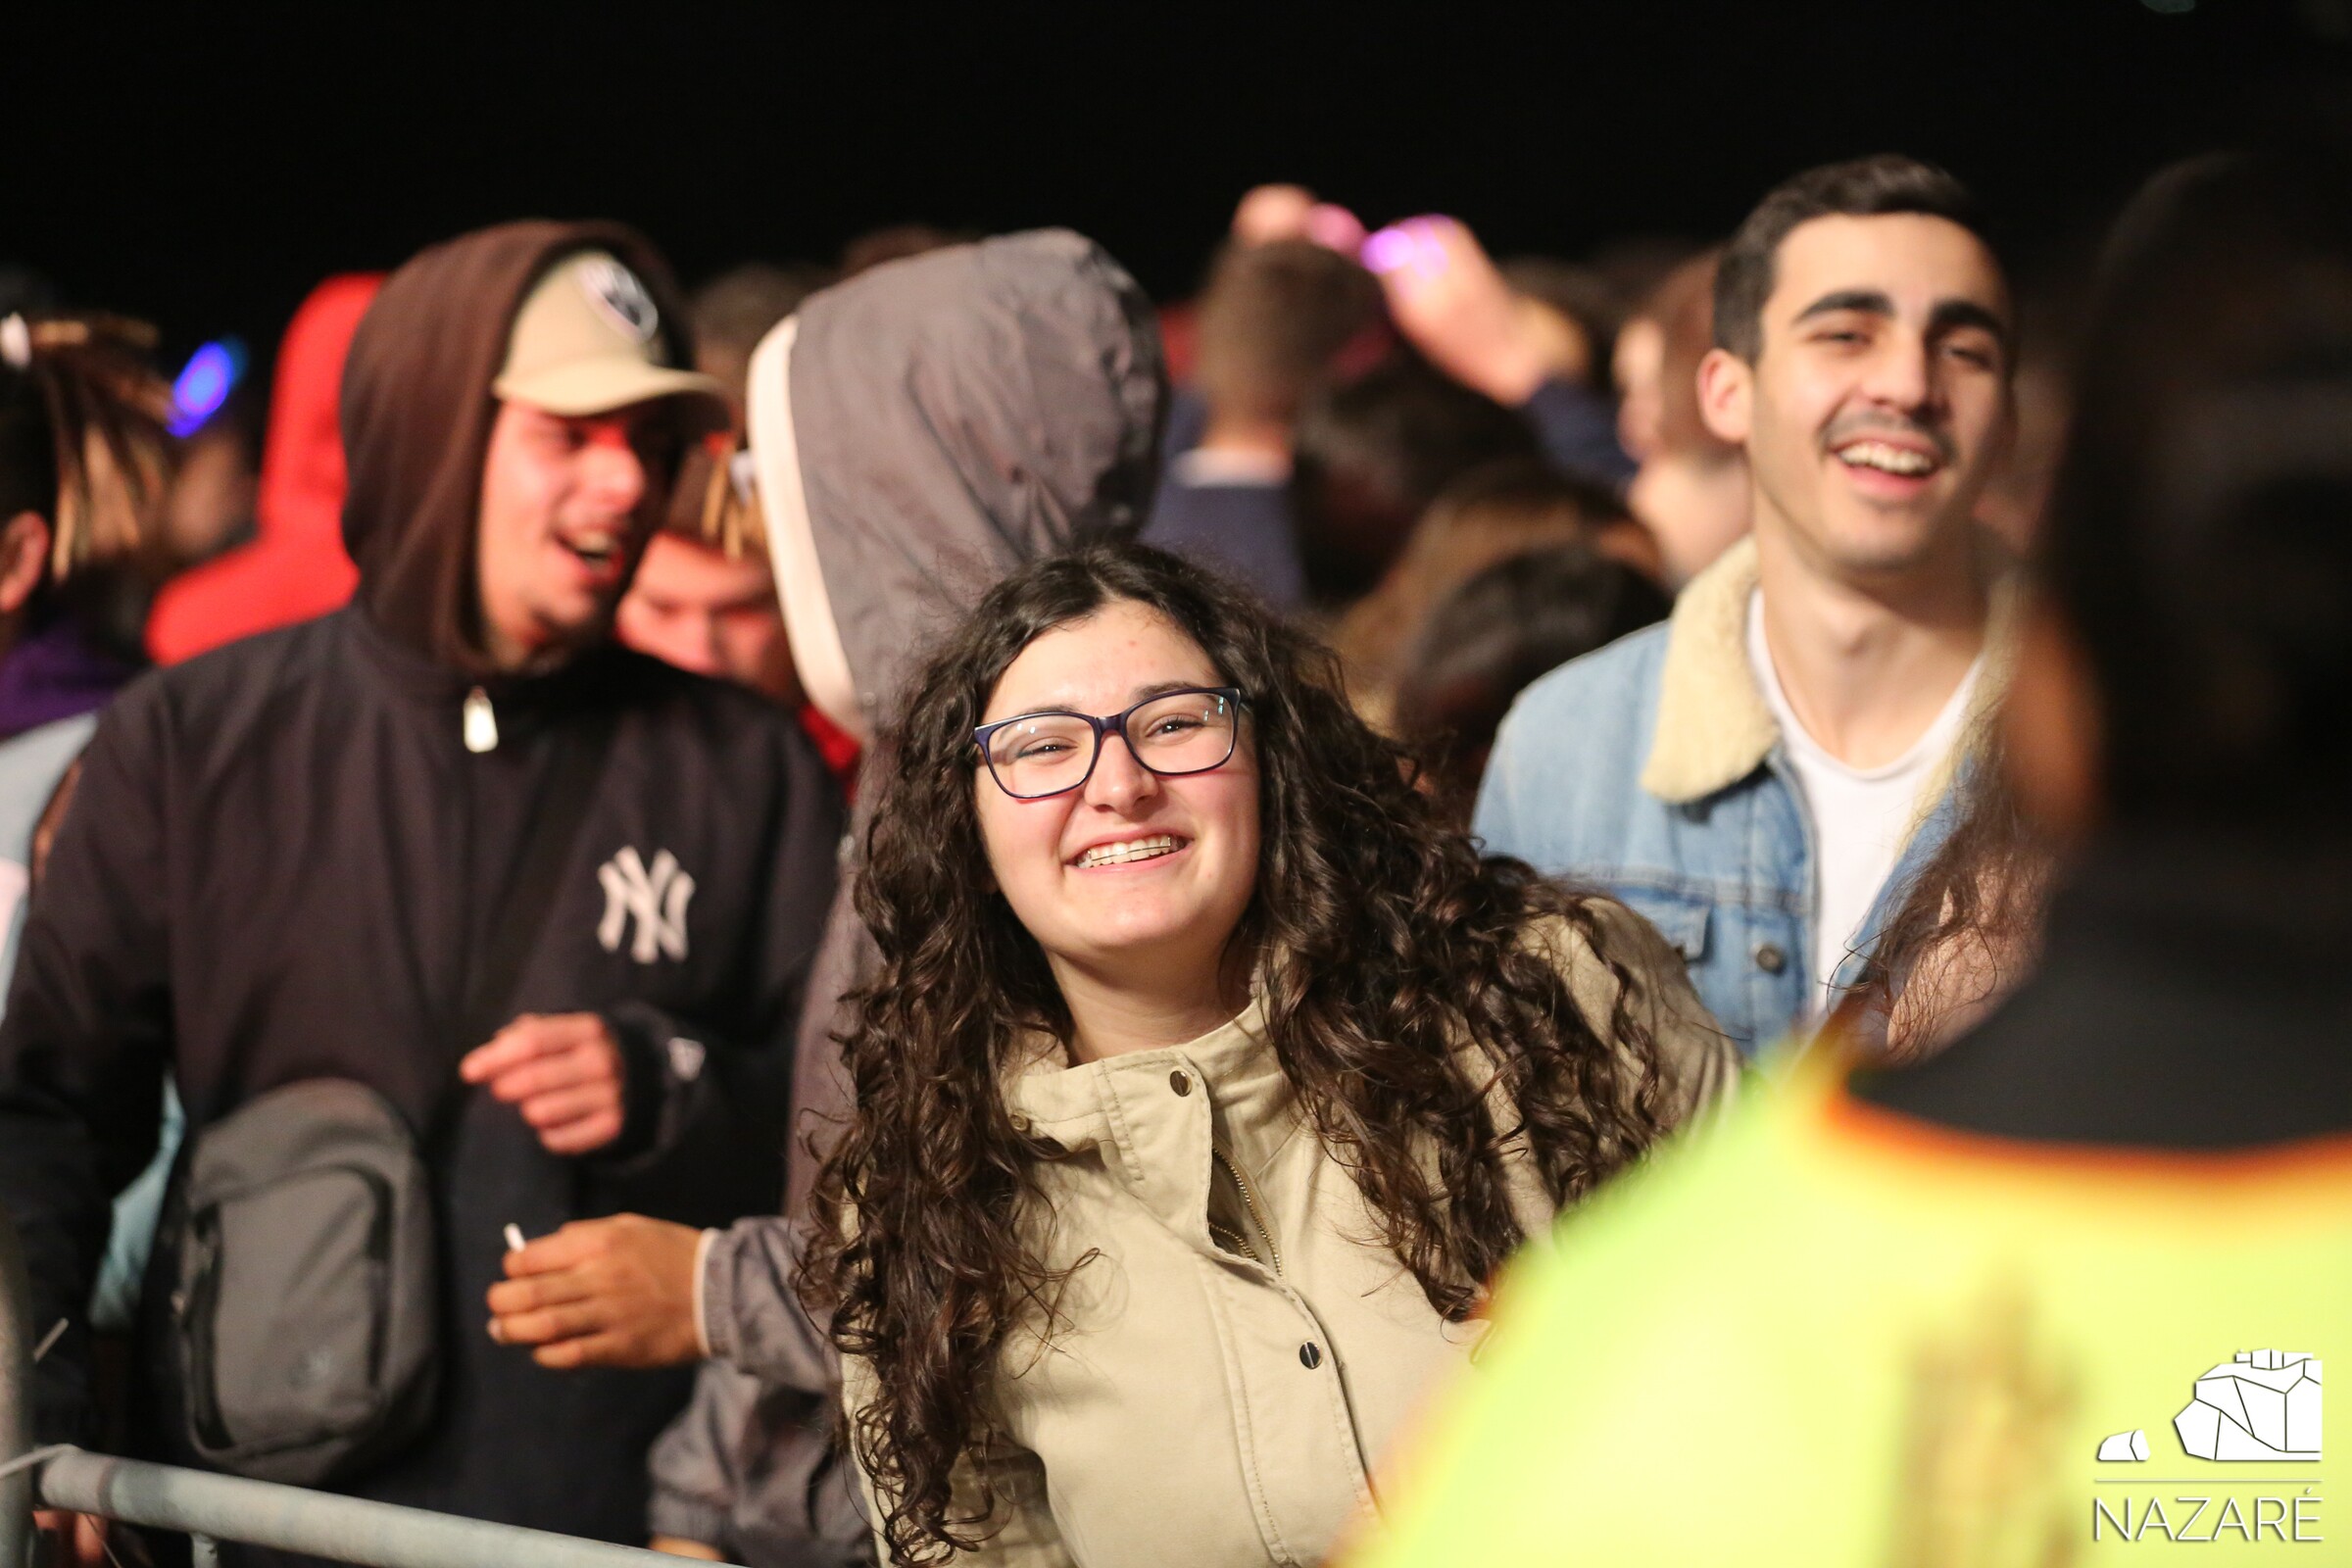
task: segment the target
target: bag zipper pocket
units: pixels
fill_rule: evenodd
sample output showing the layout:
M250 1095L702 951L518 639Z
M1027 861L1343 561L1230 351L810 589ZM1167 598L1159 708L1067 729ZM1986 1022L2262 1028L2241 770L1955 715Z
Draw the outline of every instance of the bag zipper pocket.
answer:
M186 1395L195 1431L207 1446L224 1451L234 1446L220 1410L216 1384L214 1331L220 1289L219 1208L216 1203L196 1213L190 1228L190 1240L197 1252L180 1323L189 1373Z

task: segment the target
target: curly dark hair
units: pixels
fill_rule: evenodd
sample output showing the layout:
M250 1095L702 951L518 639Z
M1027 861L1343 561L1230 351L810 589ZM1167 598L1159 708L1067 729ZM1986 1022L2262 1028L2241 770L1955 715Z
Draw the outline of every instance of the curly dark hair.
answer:
M1035 638L1123 601L1156 610L1197 643L1244 699L1260 770L1261 848L1254 893L1231 941L1259 977L1269 1042L1324 1146L1349 1169L1391 1247L1440 1314L1458 1322L1482 1306L1487 1281L1524 1238L1508 1204L1499 1146L1522 1136L1546 1193L1564 1205L1627 1163L1660 1132L1661 1081L1652 1038L1624 1004L1631 984L1586 902L1510 859L1483 859L1414 785L1409 757L1355 716L1335 656L1214 576L1156 550L1132 545L1092 548L1037 562L1001 582L925 668L894 735L856 901L883 960L842 1038L858 1109L819 1180L802 1290L842 1352L869 1364L878 1388L849 1434L877 1494L894 1562L937 1561L985 1540L995 1497L959 1507L951 1481L957 1458L996 1435L989 1387L1006 1334L1026 1322L1050 1332L1065 1279L1029 1250L1023 1224L1043 1148L1013 1124L998 1081L1025 1031L1071 1039L1070 1017L1040 948L994 890L976 813L973 731L1002 673ZM1529 926L1548 916L1569 921L1617 973L1620 1000L1605 1042L1578 1008L1563 975ZM1495 1086L1519 1113L1517 1127L1492 1126L1484 1097Z

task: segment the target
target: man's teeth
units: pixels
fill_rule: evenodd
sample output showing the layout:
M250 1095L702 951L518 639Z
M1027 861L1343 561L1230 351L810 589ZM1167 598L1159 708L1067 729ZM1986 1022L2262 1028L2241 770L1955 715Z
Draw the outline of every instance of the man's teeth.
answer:
M600 565L608 562L616 551L618 542L614 536L601 533L566 539L566 545L573 553L592 564Z
M1894 474L1912 476L1928 473L1937 466L1934 459L1913 449L1873 441L1864 441L1838 449L1837 456L1849 466L1869 467Z
M1174 836L1161 835L1109 845L1099 846L1086 852L1079 859L1080 868L1086 868L1142 860L1172 853L1179 847Z

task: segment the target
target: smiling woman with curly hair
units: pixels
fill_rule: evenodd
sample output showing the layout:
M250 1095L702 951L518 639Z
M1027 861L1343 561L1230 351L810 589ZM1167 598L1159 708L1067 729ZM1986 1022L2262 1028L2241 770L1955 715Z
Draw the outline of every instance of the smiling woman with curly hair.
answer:
M1481 859L1414 789L1405 758L1353 716L1332 656L1219 581L1163 554L1128 546L1035 564L1000 584L918 679L877 808L858 904L884 957L844 1040L858 1108L822 1180L803 1287L845 1357L849 1429L889 1560L1221 1564L1315 1562L1377 1485L1391 1438L1430 1386L1476 1344L1488 1280L1518 1246L1730 1083L1738 1069L1660 937L1618 905L1549 887L1517 862Z

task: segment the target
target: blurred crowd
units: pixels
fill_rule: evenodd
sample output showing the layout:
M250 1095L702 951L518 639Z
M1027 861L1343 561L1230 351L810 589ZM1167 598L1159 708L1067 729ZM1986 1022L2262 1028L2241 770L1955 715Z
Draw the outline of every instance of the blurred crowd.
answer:
M2200 159L2160 172L2075 275L2018 275L1975 196L1946 171L1891 154L1795 172L1713 243L1629 237L1580 259L1494 256L1462 217L1365 218L1298 185L1247 191L1187 300L1152 302L1102 246L1061 228L989 236L911 224L859 236L831 265L749 263L683 289L649 238L612 222L513 221L316 287L259 376L232 343L167 367L156 330L17 266L0 277L0 1200L28 1265L32 1437L763 1568L861 1563L2057 1563L2184 1526L2143 1461L2289 1466L2321 1457L2319 1358L2352 1321L2352 1020L2340 719L2352 690L2352 163L2318 144ZM44 1509L57 1562L185 1561L188 1540ZM2206 1488L2277 1542L2322 1539L2311 1494L2220 1469ZM2192 1416L2232 1365L2279 1397ZM221 1561L309 1561L224 1541Z

